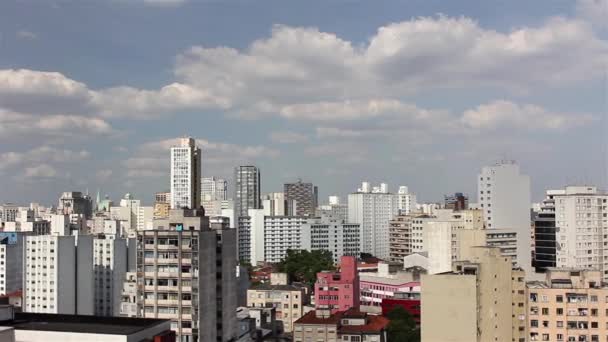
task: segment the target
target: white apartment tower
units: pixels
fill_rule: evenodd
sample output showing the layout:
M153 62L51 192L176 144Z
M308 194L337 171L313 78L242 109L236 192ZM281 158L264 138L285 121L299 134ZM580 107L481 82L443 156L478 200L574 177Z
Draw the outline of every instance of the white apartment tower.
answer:
M416 195L410 192L407 186L400 186L398 190L398 205L399 211L401 215L409 215L415 211L417 206L416 199Z
M361 241L361 252L369 253L380 258L389 258L390 254L389 249L389 221L399 212L398 203L398 195L389 193L387 185L383 183L378 187L371 188L369 182L363 182L361 188L355 193L349 194L348 199L348 223L359 223L361 227L360 243Z
M42 235L40 236L27 236L25 247L25 261L22 308L26 312L66 314L94 315L93 242L92 236L74 236Z
M556 252L556 267L561 268L572 268L601 270L604 279L608 281L608 239L605 234L608 227L608 194L599 191L593 186L569 186L561 191L552 191L555 204L555 221L556 231L555 236L557 245Z
M195 140L192 138L182 138L180 141L180 146L171 147L171 162L170 187L171 197L170 204L172 209L179 209L184 208L191 209L195 209L199 208L201 191L200 187L201 171L201 149L195 146Z
M345 223L345 221L331 216L323 216L320 218L311 218L301 225L300 249L309 251L316 250L326 250L332 252L334 263L338 264L342 256L353 256L358 257L360 253L360 225L355 223Z
M528 274L532 273L531 258L531 219L530 210L531 206L530 183L529 176L521 174L519 166L513 161L502 161L490 166L483 167L478 177L478 201L480 208L484 213L484 218L489 235L495 228L506 233L516 233L516 263Z

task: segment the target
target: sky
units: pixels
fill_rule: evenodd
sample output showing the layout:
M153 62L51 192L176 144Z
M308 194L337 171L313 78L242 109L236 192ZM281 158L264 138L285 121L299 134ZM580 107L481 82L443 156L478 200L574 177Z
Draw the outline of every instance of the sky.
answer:
M263 192L282 191L283 183L301 178L319 186L322 203L331 193L343 196L356 190L361 181L386 182L392 191L405 184L423 201L441 201L445 193L466 192L476 201L476 175L482 167L503 159L516 160L531 179L533 201L541 200L545 190L572 184L591 184L608 189L608 0L464 1L409 0L394 1L334 0L310 1L196 0L6 0L0 2L0 202L56 204L61 191L100 191L116 200L128 192L147 203L153 202L153 192L168 190L169 149L179 137L193 136L203 151L203 176L225 177L231 183L235 165L257 165L261 170Z

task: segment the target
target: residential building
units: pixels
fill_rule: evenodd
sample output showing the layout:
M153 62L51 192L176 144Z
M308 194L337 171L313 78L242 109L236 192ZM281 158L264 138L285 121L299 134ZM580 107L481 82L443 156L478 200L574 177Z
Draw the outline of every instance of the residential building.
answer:
M153 209L153 219L163 218L167 218L169 214L171 193L169 192L156 192L155 195L155 199Z
M453 272L440 274L422 276L422 317L421 332L422 342L439 342L450 341L459 342L514 341L514 327L515 317L525 302L518 302L522 297L516 292L521 286L513 285L523 283L523 273L518 270L514 271L509 257L502 256L499 249L494 247L474 247L471 251L469 260L454 262Z
M319 341L335 342L342 341L388 342L387 330L389 321L386 317L368 315L355 308L351 309L330 314L329 310L319 309L309 312L294 323L294 342Z
M201 186L200 182L201 176L201 149L196 146L194 138L181 138L180 145L171 147L171 158L170 189L171 194L170 203L172 209L198 209L200 206Z
M252 309L257 308L274 308L276 311L276 319L282 326L283 332L292 332L294 322L303 316L304 311L304 306L308 304L308 296L304 287L291 284L287 284L287 282L278 282L274 281L272 276L270 284L261 283L253 286L247 290L247 307Z
M296 201L296 212L288 212L287 215L296 216L306 216L310 217L315 216L315 212L318 202L318 188L311 183L304 183L300 178L297 182L284 184L284 195L286 201Z
M554 192L555 208L556 244L556 267L561 268L597 269L603 274L604 280L608 280L608 258L604 255L608 255L608 239L605 231L608 227L608 194L599 191L593 186L569 186L560 192Z
M19 211L19 206L15 204L10 203L6 203L2 205L0 205L0 223L11 222L15 221L18 213Z
M0 295L5 295L22 289L23 283L24 242L26 237L22 234L13 232L0 232Z
M540 205L534 217L534 264L536 273L543 273L549 268L557 266L557 242L556 238L557 230L555 212L555 195L565 194L565 190L547 190L546 197Z
M42 235L40 236L27 236L25 244L25 261L23 296L23 310L27 312L90 315L94 315L94 292L95 286L93 268L93 236Z
M93 257L94 279L95 290L94 295L95 316L119 316L121 307L121 299L123 287L123 283L128 268L129 256L127 243L126 239L110 235L99 235L93 239ZM131 248L135 248L135 240L131 244Z
M120 317L139 317L140 315L138 307L137 294L138 289L137 286L137 272L127 272L125 275L125 279L122 285L121 297L120 310Z
M228 199L227 194L227 181L223 179L214 177L208 177L206 178L202 178L201 183L201 205L205 208L205 212L207 216L217 216L221 215L221 203Z
M275 193L270 193L263 196L262 205L263 208L266 209L270 216L283 216L288 215L288 210L290 207L286 202L284 193L280 192L273 192ZM290 212L294 212L291 209Z
M34 342L61 341L130 342L138 341L175 342L175 333L170 330L170 322L165 320L117 317L102 317L87 315L48 314L37 313L15 312L12 307L8 306L0 306L0 340L4 342L19 342L23 341ZM2 332L11 331L10 337Z
M238 217L247 216L249 209L261 209L260 186L261 186L259 169L255 166L240 166L235 168L235 173L234 180L235 184L234 207L234 211L235 219L238 219Z
M598 270L590 270L567 268L548 268L545 274L545 280L528 282L526 286L528 341L581 341L594 342L605 341L608 337L608 302L604 299L608 298L608 287L604 282L603 274Z
M338 264L342 256L353 256L358 257L360 254L360 225L348 223L341 219L334 218L333 216L323 216L319 218L310 218L301 224L300 229L300 245L299 249L311 251L314 250L326 250L332 252L334 263Z
M58 213L68 215L76 214L81 215L86 219L91 219L93 210L92 199L88 194L84 195L80 192L63 192L59 200L59 204L57 209Z
M530 192L530 180L529 176L521 174L519 166L513 161L502 161L490 166L483 167L478 177L478 203L484 214L484 220L488 230L499 229L516 234L516 264L523 268L529 276L532 270L531 252L531 241L530 228L531 224L530 209L531 205Z
M360 300L360 292L359 275L357 271L357 261L356 257L350 256L342 256L339 271L324 271L317 274L317 280L315 283L315 309L328 309L333 313L347 310L351 308L359 308Z
M469 201L468 197L462 193L458 192L452 195L444 195L444 209L450 209L456 211L464 210L468 209Z
M170 205L171 193L170 191L166 191L164 192L159 192L155 193L154 198L155 196L155 203L169 203Z
M389 258L390 254L389 245L389 222L394 216L398 214L398 196L388 192L387 185L383 183L378 187L371 188L369 183L363 182L361 188L355 193L349 194L348 199L348 223L359 223L361 227L361 252L369 253L380 258Z
M138 289L139 305L142 317L172 319L171 327L177 334L179 342L229 341L236 336L236 258L236 231L229 229L210 230L208 217L203 216L200 210L170 210L169 218L154 220L154 230L138 231L138 241L137 282L144 285Z
M408 215L413 214L416 210L417 205L416 200L416 195L410 192L407 186L400 186L397 193L398 197L398 204L399 214L404 215Z
M413 253L412 246L412 229L413 221L416 216L414 215L407 215L399 214L389 221L389 260L393 262L403 262L404 257Z
M414 273L401 271L392 273L389 270L389 264L382 262L378 263L378 272L362 272L359 274L360 292L360 302L361 306L372 307L380 307L384 299L393 299L399 294L408 294L410 298L420 300L420 284L419 280Z

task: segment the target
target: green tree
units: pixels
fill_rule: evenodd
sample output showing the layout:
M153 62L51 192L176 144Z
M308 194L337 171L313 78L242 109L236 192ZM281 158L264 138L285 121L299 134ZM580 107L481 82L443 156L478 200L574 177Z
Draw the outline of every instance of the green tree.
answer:
M285 257L278 265L278 270L281 272L287 273L290 280L304 282L312 286L316 280L316 274L321 271L328 270L334 270L333 258L331 251L321 250L315 250L311 251L303 250L288 250Z
M388 335L388 342L421 342L420 330L411 314L402 307L401 306L397 306L386 315L390 322L387 329Z

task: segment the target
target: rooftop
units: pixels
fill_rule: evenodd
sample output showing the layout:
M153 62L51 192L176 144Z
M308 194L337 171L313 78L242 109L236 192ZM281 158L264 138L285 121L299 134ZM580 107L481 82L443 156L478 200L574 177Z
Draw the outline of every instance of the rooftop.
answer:
M169 322L169 320L140 318L114 317L109 317L78 315L44 314L34 313L15 313L14 320L0 322L0 326L6 326L13 327L17 330L32 330L82 333L92 333L116 335L130 335L155 326Z
M338 312L326 318L321 317L317 317L316 312L314 311L309 312L296 321L295 324L322 325L339 325L338 329L339 333L378 333L387 327L390 321L386 318L382 316L378 316L368 315L354 308L348 309L350 310ZM359 325L340 325L340 321L345 318L354 319L366 319L365 324Z
M299 286L293 285L273 285L266 283L262 283L251 286L249 289L252 290L266 290L270 291L274 290L285 291L299 291L303 290L303 288Z

